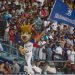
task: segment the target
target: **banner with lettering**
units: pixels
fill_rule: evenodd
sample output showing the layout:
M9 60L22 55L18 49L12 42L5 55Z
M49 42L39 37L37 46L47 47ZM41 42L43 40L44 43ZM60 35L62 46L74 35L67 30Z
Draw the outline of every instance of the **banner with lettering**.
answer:
M60 0L56 0L56 1L53 8L51 13L48 19L49 20L54 20L58 22L62 23L73 26L75 29L75 10L73 10L65 3Z

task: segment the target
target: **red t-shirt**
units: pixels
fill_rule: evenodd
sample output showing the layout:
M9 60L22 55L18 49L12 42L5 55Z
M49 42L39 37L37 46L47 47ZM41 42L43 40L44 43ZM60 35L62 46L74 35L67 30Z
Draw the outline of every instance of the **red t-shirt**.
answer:
M14 30L9 30L9 35L10 41L14 42L15 37L15 33Z
M44 9L41 10L41 15L42 17L46 17L48 13L48 11Z
M39 43L37 42L35 42L33 45L33 47L39 48L41 46L37 44Z

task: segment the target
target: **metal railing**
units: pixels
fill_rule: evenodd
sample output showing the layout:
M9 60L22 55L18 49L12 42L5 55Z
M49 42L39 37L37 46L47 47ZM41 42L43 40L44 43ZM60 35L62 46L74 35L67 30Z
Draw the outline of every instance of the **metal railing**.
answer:
M2 42L4 40L0 39L0 43L1 43L4 49L3 51L0 51L0 56L4 56L4 54L7 54L9 56L9 55L13 57L11 58L15 57L21 61L24 61L25 64L25 60L24 57L20 55L18 48L14 47L9 44L6 44ZM58 63L58 62L62 63L63 62L67 62L65 61L48 61L51 62ZM10 52L10 48L12 51L13 52ZM45 62L41 60L40 62ZM9 57L9 58L10 58L11 57Z
M25 60L24 57L20 55L18 48L14 47L13 46L9 44L3 43L3 41L4 40L0 39L0 42L3 48L3 52L1 49L0 52L0 57L3 57L9 60L13 60L14 58L19 59L19 62L23 64L24 62L25 64Z

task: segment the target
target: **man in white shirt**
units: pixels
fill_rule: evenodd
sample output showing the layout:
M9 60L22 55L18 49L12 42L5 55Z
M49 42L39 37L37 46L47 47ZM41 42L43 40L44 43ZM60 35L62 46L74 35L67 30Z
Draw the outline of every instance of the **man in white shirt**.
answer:
M75 52L74 48L75 48L74 46L72 50L68 50L67 52L68 56L68 60L71 60L71 64L75 64Z
M45 60L46 59L46 55L47 54L43 53L43 49L45 49L45 47L46 41L45 43L44 39L41 38L41 40L39 42L40 47L39 52L39 59L41 60Z
M62 54L63 50L59 44L58 44L55 50L54 51L55 55L54 56L54 60L61 60L62 58Z

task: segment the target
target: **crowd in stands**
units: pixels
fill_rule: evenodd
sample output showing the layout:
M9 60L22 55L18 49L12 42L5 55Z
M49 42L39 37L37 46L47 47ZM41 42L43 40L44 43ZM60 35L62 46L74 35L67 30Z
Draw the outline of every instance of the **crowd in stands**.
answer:
M41 60L50 61L64 61L69 60L67 61L71 64L70 65L66 65L67 63L65 65L63 69L65 70L64 73L75 73L75 67L74 69L75 61L75 28L74 28L69 25L63 24L65 23L61 23L57 24L59 23L55 21L49 21L47 20L50 14L52 7L54 3L54 0L0 0L0 38L1 38L6 42L12 46L17 47L17 44L20 43L20 39L19 36L21 31L20 30L20 26L24 24L28 25L29 24L33 24L34 27L37 32L38 33L42 33L40 32L45 31L45 35L39 40L41 41L35 42L34 41L33 54L32 62L33 62ZM75 1L71 3L73 4L72 5L73 9L74 9L75 5L74 7ZM0 49L4 50L3 49L2 46L0 44ZM18 67L18 72L19 70L19 66L15 64L16 65L13 65ZM6 63L2 63L4 64L0 64L3 65L8 64ZM17 69L15 69L13 73L16 72ZM65 69L69 67L66 66L69 66L70 69ZM6 65L5 70L7 66L8 68L8 65ZM69 2L69 0L66 1ZM18 61L16 60L15 60L16 62ZM12 52L11 50L10 52Z
M19 60L15 59L14 58L13 63L12 65L7 62L8 61L0 62L0 74L16 74L20 72L20 67L18 63L18 61Z

